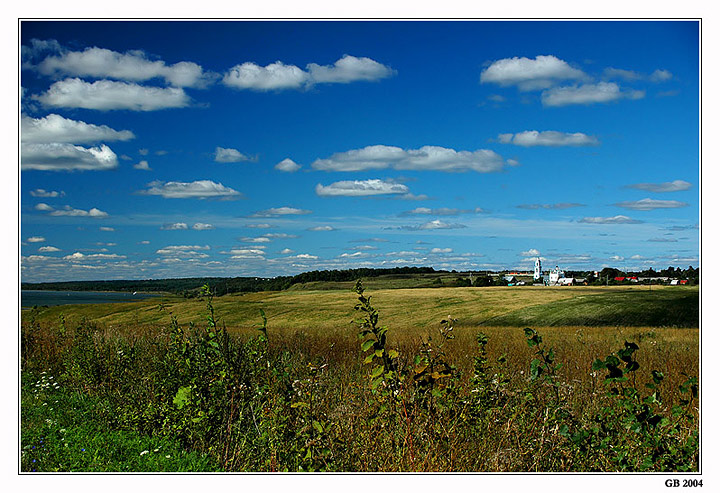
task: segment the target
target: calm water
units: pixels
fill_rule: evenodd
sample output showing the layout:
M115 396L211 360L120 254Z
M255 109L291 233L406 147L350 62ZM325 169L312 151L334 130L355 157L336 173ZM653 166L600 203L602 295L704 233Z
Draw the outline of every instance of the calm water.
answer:
M21 307L31 307L35 305L41 306L45 305L52 306L70 304L87 304L108 303L131 302L159 296L158 294L138 293L134 295L132 293L116 292L69 291L51 291L29 290L21 290Z

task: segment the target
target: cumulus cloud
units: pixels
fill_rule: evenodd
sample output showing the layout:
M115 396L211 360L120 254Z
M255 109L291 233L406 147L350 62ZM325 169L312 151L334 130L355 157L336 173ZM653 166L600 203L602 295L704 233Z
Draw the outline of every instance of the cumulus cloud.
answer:
M578 223L597 224L638 224L643 222L643 221L632 219L626 216L622 215L617 215L612 217L585 217L579 220Z
M181 222L176 222L178 223L167 223L163 225L160 229L163 230L187 230L189 226L185 223Z
M370 196L390 194L404 194L409 192L409 188L405 185L377 179L372 179L368 180L340 181L326 186L319 184L316 187L316 193L320 196Z
M650 80L654 82L660 82L668 80L672 78L673 76L671 72L667 70L662 69L658 69L653 72L650 76Z
M293 258L302 259L307 259L311 260L318 259L319 257L314 255L308 254L300 254L293 256Z
M43 94L31 96L32 98L49 107L78 108L98 110L115 110L122 109L136 111L153 111L168 108L181 108L190 105L190 99L182 88L174 87L164 88L143 86L133 83L102 80L90 83L77 78L71 78L56 82Z
M556 131L539 131L533 130L512 134L514 133L499 134L498 139L499 143L512 144L525 147L540 146L560 147L565 146L594 146L599 144L598 138L578 132L576 133L568 133Z
M287 248L285 248L278 253L285 255L291 254L296 252L295 251L291 249Z
M412 210L403 212L399 215L406 216L423 215L446 216L453 216L468 213L479 213L486 212L481 208L476 208L472 210L467 209L447 208L436 208L418 207Z
M200 180L192 182L167 182L155 181L148 184L149 189L137 193L144 195L158 195L167 198L193 198L197 199L216 198L239 198L243 195L239 192L223 185L209 180Z
M446 223L440 220L436 219L422 224L416 225L409 225L394 227L387 227L383 229L395 229L412 231L423 230L430 230L453 229L460 229L468 227L462 224L452 223Z
M528 249L530 250L520 252L522 253L519 254L524 257L535 257L540 256L540 252L536 249Z
M272 227L270 224L266 223L256 223L254 224L247 224L244 226L248 228L261 229L267 229Z
M41 252L55 252L62 251L58 248L53 246L51 246L47 245L49 246L44 246L39 248L38 251Z
M659 200L647 198L636 201L625 201L612 204L616 206L634 210L647 211L662 208L679 208L688 206L688 203L671 200Z
M54 216L65 216L82 217L103 218L108 217L108 213L107 213L96 208L92 208L88 211L79 209L75 209L67 205L62 208L63 209L54 210L48 214Z
M604 78L609 79L622 79L628 81L635 81L643 79L643 75L635 71L608 67L603 72Z
M252 159L235 149L229 148L216 147L214 160L217 162L227 163L247 161L251 161Z
M523 204L516 206L517 208L533 210L542 209L565 209L577 207L584 207L586 204L574 203L556 203L554 204Z
M392 69L369 58L345 55L333 64L324 66L313 63L308 64L306 71L294 65L288 65L280 61L272 63L264 67L252 62L246 62L232 67L224 76L222 81L226 86L238 89L246 89L258 91L264 91L290 89L303 89L319 83L347 83L357 81L368 81L377 80L391 76L395 73Z
M157 250L156 254L165 256L166 258L177 259L183 258L188 259L195 259L208 258L209 254L198 252L201 250L208 250L211 248L207 245L203 246L199 245L171 245Z
M59 55L47 57L37 66L37 70L44 75L55 76L61 75L84 76L99 78L109 78L134 81L144 81L156 78L162 78L167 84L183 87L204 87L214 79L215 74L204 72L201 66L195 63L184 61L169 65L160 60L150 60L143 51L137 50L121 53L96 47L91 47L81 51L67 51Z
M501 171L503 167L503 158L492 150L461 151L435 146L424 146L419 149L413 149L405 150L399 147L380 145L374 145L359 149L336 153L325 159L319 159L312 163L313 168L326 171L360 171L374 169L423 170L448 171L466 171L470 170L484 173Z
M115 229L111 227L100 226L99 229L101 231L110 232L115 231Z
M675 180L670 182L656 183L640 183L628 185L625 187L657 193L668 192L685 191L691 188L692 184L686 181L680 180Z
M87 148L66 143L21 143L21 169L28 170L62 171L83 170L104 170L113 169L118 166L117 156L110 148L103 144L99 147Z
M448 253L452 253L454 249L450 248L432 248L430 252L431 253L435 254Z
M21 117L21 141L28 143L70 143L75 144L105 141L127 141L136 137L130 130L117 131L105 125L96 125L74 120L68 119L56 114L51 114L41 118L35 118L25 115Z
M209 230L216 229L214 228L216 227L211 224L203 223L195 223L192 227L193 230Z
M145 160L141 160L140 162L132 166L135 169L143 170L147 171L151 171L151 169L149 166L148 162Z
M325 226L319 226L311 227L306 230L310 231L335 231L334 227L327 225L323 225Z
M30 190L30 195L34 197L49 198L54 198L66 195L64 191L47 191L43 189L36 189L31 191Z
M37 203L34 208L35 210L44 211L51 211L55 209L51 206L45 203Z
M45 242L47 240L43 237L39 236L28 237L27 240L30 244L31 243Z
M291 159L287 158L276 164L274 168L280 171L289 172L294 172L300 169L302 167L295 162Z
M224 76L222 81L226 86L238 89L247 89L259 91L263 91L289 89L299 89L305 86L309 79L309 74L298 67L293 65L287 65L279 61L263 67L251 62L246 62L232 67Z
M323 66L313 63L308 64L307 67L311 80L315 83L347 83L357 81L372 81L392 76L396 72L390 68L367 57L357 57L345 55L333 64Z
M544 89L564 80L581 80L587 78L586 74L580 70L572 67L566 62L551 55L540 55L532 59L524 57L516 57L498 60L489 65L481 74L480 83L494 83L503 86L517 86L520 91L528 91Z
M617 84L610 82L600 82L596 84L587 84L552 88L547 90L542 93L542 101L543 105L556 107L570 105L586 105L598 103L607 103L624 99L640 99L645 96L645 92L636 90L622 91Z
M301 209L291 207L283 206L284 207L272 208L256 212L253 216L256 217L268 217L290 215L300 215L309 214L313 211Z

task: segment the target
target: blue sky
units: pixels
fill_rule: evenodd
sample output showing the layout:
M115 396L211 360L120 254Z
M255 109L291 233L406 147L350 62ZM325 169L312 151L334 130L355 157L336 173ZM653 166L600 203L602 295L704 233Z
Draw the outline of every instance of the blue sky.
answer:
M22 22L21 27L21 275L23 281L153 278L197 276L277 276L312 270L417 265L460 270L529 269L538 255L546 266L581 270L699 265L699 46L697 21L573 21L163 22Z

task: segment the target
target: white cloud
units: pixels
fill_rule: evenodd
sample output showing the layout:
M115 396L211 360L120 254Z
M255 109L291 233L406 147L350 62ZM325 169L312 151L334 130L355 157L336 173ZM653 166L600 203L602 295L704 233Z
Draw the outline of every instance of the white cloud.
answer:
M527 251L523 251L519 254L524 257L535 257L540 256L540 251L536 249L530 249Z
M679 180L675 180L671 182L655 183L642 183L627 185L626 188L632 188L656 193L682 191L690 189L693 185L687 181Z
M668 80L672 78L672 73L667 70L662 69L658 69L653 72L650 76L650 80L654 82L660 82Z
M55 209L51 206L47 204L43 203L38 203L34 208L35 210L44 211L51 211Z
M123 109L135 111L151 111L169 108L181 108L190 105L190 100L186 93L181 88L173 87L166 88L142 86L134 83L119 82L107 80L101 80L91 83L75 78L56 82L43 94L31 97L48 107L78 108L100 110L110 110Z
M109 217L107 213L96 208L92 208L88 211L79 209L75 209L71 207L66 205L62 209L54 210L48 214L54 216L61 216L84 217L102 218Z
M202 67L192 62L179 62L172 65L166 65L162 60L149 60L143 51L138 50L121 53L96 47L90 47L81 52L65 52L58 56L51 56L42 61L37 67L38 71L45 75L55 76L59 75L86 76L97 78L109 78L134 81L144 81L156 78L162 78L169 84L176 86L189 87L204 87L213 79L215 75L204 72Z
M31 243L45 242L47 240L43 237L39 236L35 236L27 238L27 241Z
M318 83L346 83L364 80L364 81L375 80L391 76L395 73L392 69L366 57L357 57L346 55L331 65L323 66L313 63L308 64L306 71L294 65L287 65L280 61L272 63L264 67L252 62L246 62L232 67L224 76L222 81L226 86L238 89L246 89L260 91L291 89L303 89Z
M297 238L297 235L290 234L284 233L267 233L261 236L273 239L282 239L293 238Z
M294 250L287 248L285 248L278 253L285 255L286 255L294 253Z
M239 192L223 185L209 180L200 180L192 182L166 182L156 181L148 184L149 188L138 193L145 195L159 195L165 198L194 198L198 199L215 198L238 198L243 195Z
M556 131L539 131L533 130L512 134L499 134L498 139L501 143L512 144L525 147L540 146L549 146L553 147L570 146L591 146L598 145L599 141L596 137L587 135L583 133L568 133Z
M145 245L150 244L150 241L146 240L143 240L137 243Z
M390 68L371 59L366 57L356 57L348 55L344 55L341 59L337 60L333 65L327 65L323 66L313 63L306 65L313 83L347 83L357 81L372 81L392 76L395 72Z
M440 220L436 219L422 224L416 225L411 225L392 227L387 227L383 229L394 229L414 231L421 230L429 230L452 229L460 229L468 227L462 224L452 223L446 223Z
M157 251L156 253L165 254L170 253L174 253L182 251L207 250L211 249L209 245L171 245L165 247L162 249Z
M543 209L565 209L577 207L584 207L584 204L576 203L556 203L554 204L522 204L517 206L517 208L532 210Z
M276 164L274 168L280 171L289 172L294 172L300 169L302 167L295 162L291 159L287 158Z
M637 72L631 70L619 69L611 67L607 67L603 72L604 78L609 79L622 79L628 81L635 81L643 79L643 75Z
M240 242L241 241L248 243L268 243L272 241L270 238L263 236L259 237L246 237L240 238Z
M179 222L175 223L168 223L163 225L160 229L163 230L186 230L188 229L188 225L186 223L182 222Z
M214 160L217 162L227 163L247 161L251 161L252 159L235 149L229 148L216 147Z
M498 60L494 62L481 73L480 83L494 83L504 86L516 85L522 91L545 89L563 80L581 80L587 77L581 70L573 68L566 62L551 55L541 55L531 59L524 57L516 57Z
M369 180L339 181L326 186L319 184L316 187L316 193L320 196L370 196L390 194L404 194L409 192L408 187L402 184L394 183L377 179L371 179Z
M450 248L432 248L430 252L431 253L437 254L444 253L452 253L454 249Z
M309 214L313 211L301 209L291 207L283 206L284 207L272 208L256 212L253 216L256 217L268 217L288 215L300 215Z
M303 259L318 259L319 257L314 255L308 254L300 254L296 255L292 258Z
M503 158L492 150L461 151L435 146L424 146L419 149L404 150L398 147L381 145L374 145L359 149L336 153L326 159L319 159L312 163L313 168L326 171L358 171L391 168L401 170L475 171L483 173L501 171L503 167Z
M291 65L286 65L279 61L263 67L251 62L247 62L232 67L225 75L222 80L226 86L238 89L247 89L261 91L289 89L298 89L303 87L308 81L309 75L297 66Z
M258 223L256 224L247 224L244 226L248 228L261 229L267 229L272 227L270 224L266 223Z
M328 225L323 225L325 226L319 226L311 227L306 230L310 231L335 231L335 227L334 229L333 227Z
M170 258L174 259L185 258L195 258L197 259L210 257L207 254L198 252L200 250L208 250L211 248L207 245L203 246L199 245L171 245L157 250L156 254L167 256L175 256Z
M108 227L102 226L98 229L101 231L110 232L115 231L115 229L111 227Z
M660 208L678 208L688 206L688 203L671 200L659 200L646 198L636 201L628 201L620 202L613 204L616 206L634 210L648 211Z
M203 223L195 223L192 227L192 229L197 230L209 230L216 229L214 228L216 227L211 224Z
M147 171L151 171L151 169L149 166L148 162L145 160L141 160L140 162L132 166L135 169L143 170Z
M92 254L86 255L80 252L76 252L72 254L62 258L65 260L73 261L96 260L103 260L124 259L127 257L123 255L113 254Z
M627 91L621 91L618 85L614 83L604 82L600 82L596 84L585 84L578 86L555 87L547 90L542 93L542 103L546 106L563 106L577 104L585 105L597 103L606 103L623 99L640 99L645 96L645 92L633 90Z
M47 245L49 246L44 246L39 248L38 251L41 252L55 252L62 251L58 248L53 246L51 246Z
M21 169L28 170L62 171L81 170L104 170L113 169L118 166L117 156L110 148L103 144L99 147L86 148L65 143L44 143L40 144L24 143L21 146Z
M134 134L128 130L117 131L105 125L96 125L74 120L68 119L56 114L51 114L41 118L34 118L24 115L21 119L21 141L28 143L70 143L74 144L116 140L125 141L135 138Z
M43 189L37 189L30 192L31 196L35 197L50 198L54 198L64 196L66 192L60 191L61 192L55 191L47 191Z
M618 215L611 217L585 217L578 221L579 223L598 224L638 224L644 222L639 220L635 220L623 215Z
M610 260L620 262L620 261L624 261L625 259L624 257L616 255L609 257Z

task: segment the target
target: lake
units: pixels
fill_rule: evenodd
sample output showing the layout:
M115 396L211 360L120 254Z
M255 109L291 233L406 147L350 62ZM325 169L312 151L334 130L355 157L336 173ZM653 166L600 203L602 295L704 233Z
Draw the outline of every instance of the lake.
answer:
M160 296L159 294L141 293L136 294L121 292L67 291L21 290L21 307L44 306L42 305L53 306L71 304L89 304L108 303L131 302L138 301L149 298Z

